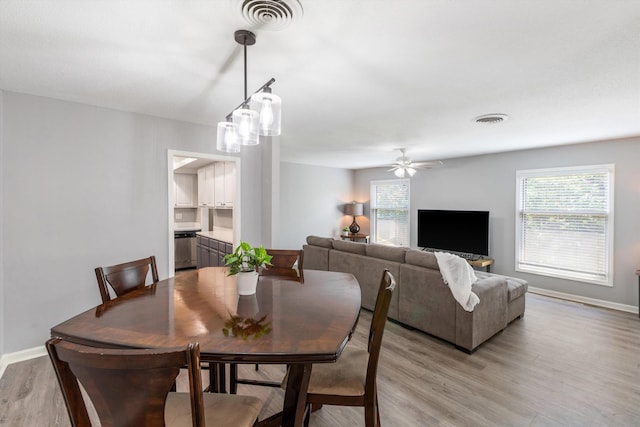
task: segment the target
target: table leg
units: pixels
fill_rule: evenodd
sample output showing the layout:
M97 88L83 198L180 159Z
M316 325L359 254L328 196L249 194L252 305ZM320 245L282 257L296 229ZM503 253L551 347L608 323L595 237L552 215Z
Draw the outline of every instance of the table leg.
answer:
M305 410L307 390L311 373L312 364L290 364L289 369L288 378L283 406L282 423L282 427L300 427L303 425Z

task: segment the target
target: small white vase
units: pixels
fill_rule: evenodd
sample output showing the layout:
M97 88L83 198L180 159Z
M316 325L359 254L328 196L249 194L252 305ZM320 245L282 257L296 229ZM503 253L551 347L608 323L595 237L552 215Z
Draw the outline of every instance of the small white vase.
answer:
M239 295L252 295L256 293L256 289L259 276L258 277L258 272L254 271L248 272L240 272L236 275L237 281L237 287Z

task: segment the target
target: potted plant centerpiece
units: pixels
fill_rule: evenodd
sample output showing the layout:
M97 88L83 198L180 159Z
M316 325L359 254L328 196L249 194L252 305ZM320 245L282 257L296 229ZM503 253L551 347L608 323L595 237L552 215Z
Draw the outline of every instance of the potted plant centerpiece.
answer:
M345 226L342 230L344 236L348 236L349 234L349 227Z
M258 280L258 268L271 265L272 256L268 254L264 247L254 248L250 244L241 241L233 253L224 256L225 265L230 267L229 275L237 275L238 295L251 295L255 294Z

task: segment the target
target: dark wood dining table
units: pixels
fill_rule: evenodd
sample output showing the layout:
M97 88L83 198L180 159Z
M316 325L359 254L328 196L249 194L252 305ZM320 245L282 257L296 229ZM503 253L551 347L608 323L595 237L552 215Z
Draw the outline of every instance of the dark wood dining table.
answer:
M304 283L264 276L260 278L255 296L238 296L235 276L228 276L226 267L211 267L187 272L135 291L84 312L52 328L50 334L74 342L97 347L124 348L157 348L182 347L192 342L199 342L202 362L232 363L288 364L289 370L282 413L260 423L264 425L302 426L304 416L307 387L313 363L334 363L343 351L357 322L360 306L360 288L353 275L346 273L306 270Z

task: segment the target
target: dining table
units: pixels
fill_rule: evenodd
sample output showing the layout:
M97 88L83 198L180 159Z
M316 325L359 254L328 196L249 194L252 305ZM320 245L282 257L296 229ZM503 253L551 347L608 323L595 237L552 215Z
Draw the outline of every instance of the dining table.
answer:
M76 343L104 348L173 348L199 342L201 361L216 364L287 364L288 373L282 412L260 421L260 425L302 426L305 414L307 388L313 364L336 362L345 348L357 323L361 302L360 286L351 273L305 270L304 283L271 276L261 276L255 295L238 295L235 275L230 277L228 267L209 267L185 272L129 293L83 312L51 328L51 335Z

